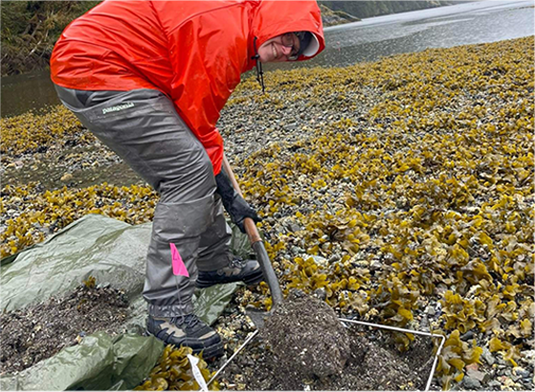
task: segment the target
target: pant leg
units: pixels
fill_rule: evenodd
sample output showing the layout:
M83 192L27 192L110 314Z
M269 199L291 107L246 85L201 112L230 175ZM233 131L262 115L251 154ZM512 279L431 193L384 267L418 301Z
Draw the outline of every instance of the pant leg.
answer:
M230 246L232 235L232 231L225 218L222 204L219 195L216 194L216 210L213 224L202 234L199 249L199 256L197 262L198 269L202 271L213 271L228 266L229 261L234 257L230 250Z
M172 102L159 91L146 89L123 92L80 92L56 86L59 95L65 105L74 112L83 124L104 143L113 150L131 167L160 193L161 197L154 214L153 229L147 259L144 298L149 302L149 314L159 317L168 317L191 313L193 309L192 298L197 272L196 262L199 256L202 234L212 227L219 208L214 195L216 186L211 163L203 147L176 112ZM190 278L172 275L171 243L175 245L189 273Z

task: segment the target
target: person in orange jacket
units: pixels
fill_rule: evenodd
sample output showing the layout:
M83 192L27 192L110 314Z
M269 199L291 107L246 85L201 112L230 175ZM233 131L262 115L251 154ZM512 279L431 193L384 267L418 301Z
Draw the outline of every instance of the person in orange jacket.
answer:
M91 132L116 153L161 195L155 211L152 234L147 257L144 297L148 303L147 331L167 343L187 346L209 358L224 354L219 334L195 316L192 301L194 288L239 281L254 285L262 280L262 273L256 260L240 260L229 251L231 231L224 218L223 207L242 231L245 216L259 222L256 212L233 188L222 166L223 141L216 127L220 112L244 72L256 66L259 80L263 84L261 64L269 62L307 60L320 53L325 47L320 11L315 1L266 1L262 0L222 1L125 1L106 0L67 26L54 48L51 60L51 77L61 100ZM173 258L182 260L190 276L174 276L172 266Z

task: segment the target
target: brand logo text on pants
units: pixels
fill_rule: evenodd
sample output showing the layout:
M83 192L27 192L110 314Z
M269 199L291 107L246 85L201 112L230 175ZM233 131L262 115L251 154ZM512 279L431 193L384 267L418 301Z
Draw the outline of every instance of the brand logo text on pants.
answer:
M124 104L111 107L102 109L102 113L105 114L112 112L120 111L125 109L130 108L134 106L134 103L130 102Z

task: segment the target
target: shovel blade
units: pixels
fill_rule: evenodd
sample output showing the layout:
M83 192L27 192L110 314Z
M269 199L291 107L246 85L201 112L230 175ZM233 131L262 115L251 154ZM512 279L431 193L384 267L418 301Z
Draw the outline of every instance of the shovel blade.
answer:
M265 319L270 316L271 316L272 312L268 312L262 311L256 308L251 306L247 306L246 309L246 314L252 321L258 330L264 327Z

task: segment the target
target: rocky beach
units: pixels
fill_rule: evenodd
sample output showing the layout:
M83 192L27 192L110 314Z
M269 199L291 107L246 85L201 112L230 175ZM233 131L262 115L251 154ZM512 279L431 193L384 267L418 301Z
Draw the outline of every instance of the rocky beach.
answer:
M243 80L224 108L218 126L225 142L226 154L237 175L245 197L264 219L257 227L264 234L267 249L285 294L295 291L311 294L328 304L340 316L441 334L447 338L435 374L432 389L477 390L534 390L535 343L533 334L534 304L534 194L533 143L534 39L526 38L398 55L342 68L315 68L265 73L266 91L264 95L253 75ZM98 213L133 224L150 221L159 196L79 123L67 109L60 106L1 120L2 188L1 256L7 257L38 243L85 214ZM226 343L227 359L254 328L244 314L244 306L271 307L266 284L253 291L242 288L215 325ZM221 378L210 387L241 390L246 386L235 373L232 378ZM155 387L171 376L157 370L143 388ZM401 350L410 349L411 341L407 337L398 343ZM213 374L222 361L206 365Z

